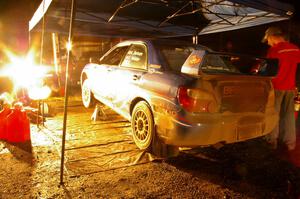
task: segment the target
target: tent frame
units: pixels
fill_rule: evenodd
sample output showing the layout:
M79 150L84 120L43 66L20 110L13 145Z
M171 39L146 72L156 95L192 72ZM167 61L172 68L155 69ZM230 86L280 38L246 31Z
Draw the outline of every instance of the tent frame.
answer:
M109 15L99 12L94 12L83 7L76 9L77 15L74 20L81 23L79 27L86 23L94 24L98 29L86 32L83 28L77 33L84 35L91 35L103 36L109 34L115 30L121 30L128 28L132 30L139 28L143 30L149 31L150 37L175 37L207 34L238 29L287 19L293 14L293 7L275 0L273 6L268 3L261 0L254 1L238 0L200 0L185 0L134 0L121 0L116 8L112 8ZM163 7L169 7L169 14L161 19L152 21L142 18L134 17L130 15L121 15L120 12L129 7L135 6L136 4L143 5L151 5ZM196 24L185 24L168 23L173 19L184 16L192 15L200 12L203 18L209 16L211 22L204 28ZM29 32L40 22L41 15L45 15L51 3L57 3L60 1L50 0L43 0L46 10L40 6L32 18L29 23ZM69 8L62 7L60 3L54 13L47 15L54 20L70 20L70 16L66 15L70 12ZM100 24L106 25L110 24L112 29L100 28L102 32L99 33ZM129 37L133 37L131 32L126 31L121 35ZM247 8L253 9L262 12L248 12ZM231 7L232 11L228 12L226 7ZM209 23L203 19L202 24ZM56 30L57 24L53 24ZM213 9L216 5L217 9ZM259 9L262 6L262 10ZM59 31L63 31L61 28ZM257 19L262 19L257 21ZM104 32L108 30L109 32Z

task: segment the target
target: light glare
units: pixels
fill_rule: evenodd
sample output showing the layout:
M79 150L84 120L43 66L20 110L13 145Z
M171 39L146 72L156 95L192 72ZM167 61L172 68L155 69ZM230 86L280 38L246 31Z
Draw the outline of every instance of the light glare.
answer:
M42 86L44 87L35 87L31 88L28 92L29 97L34 100L38 100L45 99L49 97L51 93L51 89L47 86Z
M71 51L72 47L72 43L71 42L67 42L66 47L68 51Z
M44 83L43 79L49 71L50 67L45 66L41 65L36 65L34 62L34 52L30 51L25 57L19 57L15 55L9 51L5 51L10 61L4 68L0 75L5 76L10 76L14 83L14 92L21 88L26 88L30 94L29 95L30 99L45 99L50 95L51 91L49 88L50 92L48 95L48 90L42 87ZM38 97L37 94L32 94L37 92L37 88L42 89L38 92L41 92L41 97Z

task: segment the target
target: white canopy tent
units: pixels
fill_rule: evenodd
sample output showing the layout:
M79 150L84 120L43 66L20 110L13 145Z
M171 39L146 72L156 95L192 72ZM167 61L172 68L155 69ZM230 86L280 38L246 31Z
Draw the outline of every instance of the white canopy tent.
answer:
M158 0L76 0L76 16L74 19L74 34L81 35L120 37L173 37L213 33L239 29L288 19L293 13L293 7L275 0L251 0L253 1L240 0ZM68 22L70 19L70 0L44 0L36 11L29 23L29 31L42 30L41 23L43 16L47 24L46 31L68 33Z

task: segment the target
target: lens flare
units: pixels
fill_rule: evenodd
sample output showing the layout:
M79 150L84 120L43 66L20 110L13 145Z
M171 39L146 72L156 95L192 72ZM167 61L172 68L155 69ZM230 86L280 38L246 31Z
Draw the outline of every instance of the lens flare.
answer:
M8 57L10 61L5 65L4 69L0 75L9 77L13 80L14 84L14 92L21 88L26 88L33 98L31 99L45 99L50 95L51 91L49 88L50 92L48 95L49 91L44 88L44 78L49 71L50 73L50 67L43 65L38 65L34 63L34 52L30 51L26 56L22 57L17 56L11 52L7 50L5 52ZM37 92L37 88L42 89L40 90L42 98L38 98L38 95L33 93Z
M66 45L67 50L70 51L72 50L72 43L71 42L67 42Z
M36 100L45 99L49 97L51 93L51 89L47 86L44 86L40 87L35 87L31 88L28 92L29 97L34 100Z

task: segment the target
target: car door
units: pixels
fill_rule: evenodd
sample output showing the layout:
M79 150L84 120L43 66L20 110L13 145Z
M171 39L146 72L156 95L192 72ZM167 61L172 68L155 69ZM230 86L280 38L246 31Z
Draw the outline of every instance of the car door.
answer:
M114 106L120 110L124 114L128 117L129 111L129 104L134 97L138 96L141 91L142 81L142 77L147 71L148 60L147 55L147 49L146 45L142 44L132 44L126 54L123 60L120 65L120 69L115 73L115 80L119 82L118 85L119 85L115 91L117 92L117 97L114 102Z
M107 100L110 104L114 100L115 92L116 94L115 89L116 85L114 81L114 74L115 72L118 68L120 63L128 49L129 45L125 45L123 46L119 46L113 49L101 58L100 63L100 64L96 66L95 73L92 75L95 77L93 81L94 83L94 93L95 97L99 99L100 97L100 101Z

